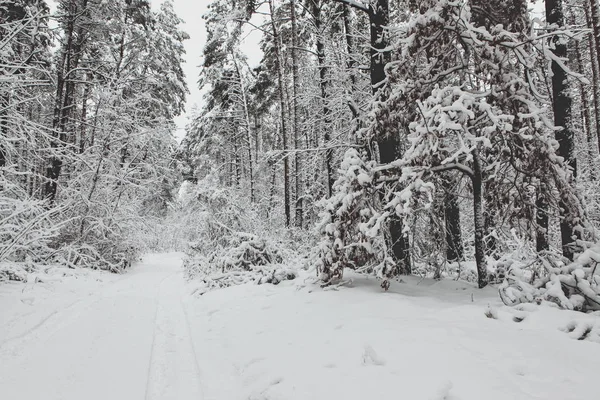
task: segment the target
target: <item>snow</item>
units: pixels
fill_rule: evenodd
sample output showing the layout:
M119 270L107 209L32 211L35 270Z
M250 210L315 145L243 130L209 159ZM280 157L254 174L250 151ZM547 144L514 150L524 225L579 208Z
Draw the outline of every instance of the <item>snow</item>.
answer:
M25 274L26 284L14 282L0 282L0 302L1 306L0 315L0 349L12 342L26 335L38 325L55 318L59 311L65 311L93 299L93 295L103 286L117 280L121 276L102 271L95 271L84 269L56 268L47 269L37 273L25 273L23 269L19 270L20 275ZM61 293L56 293L58 289Z
M7 310L18 301L21 294L13 284L0 290L0 305L2 321L0 337L7 338L0 346L0 398L20 400L87 399L201 399L200 381L182 298L185 291L180 253L145 258L145 262L123 276L113 276L101 283L94 280L95 275L103 279L107 275L90 272L86 283L79 283L71 279L29 291L27 297L40 304L50 299L49 305L44 305L46 317L41 313L24 314L24 306L16 312ZM13 324L17 312L29 323Z
M0 284L0 398L13 400L91 399L228 399L275 400L401 398L420 400L593 399L599 395L594 384L600 361L600 316L529 304L509 308L502 305L494 288L479 290L469 283L447 280L439 282L411 277L393 283L388 293L381 290L379 280L345 272L346 285L322 290L309 275L277 285L243 285L192 296L193 284L184 283L179 253L148 256L125 275L113 275L92 271L74 272L64 277L56 273L44 283Z
M502 307L499 320L485 318L485 307L489 304L496 308L500 307L495 290L480 291L467 284L446 281L438 283L413 279L392 285L390 292L383 294L376 280L353 275L352 287L331 291L285 283L278 286L242 286L209 293L201 297L192 323L200 359L219 359L218 368L212 363L203 370L205 398L233 399L238 398L263 399L347 399L388 398L392 392L411 399L524 399L573 399L594 398L595 389L578 384L592 380L600 359L600 348L597 343L573 340L550 324L528 323L529 314L520 324L508 317L517 311ZM552 320L556 315L575 316L563 311L551 310L545 319ZM234 388L232 393L221 392L223 386ZM221 381L224 374L228 383Z

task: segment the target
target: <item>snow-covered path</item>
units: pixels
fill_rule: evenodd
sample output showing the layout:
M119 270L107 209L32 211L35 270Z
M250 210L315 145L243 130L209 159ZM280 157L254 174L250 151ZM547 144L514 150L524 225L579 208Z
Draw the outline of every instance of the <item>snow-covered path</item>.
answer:
M394 282L389 292L382 291L377 280L348 273L353 283L337 290L323 290L306 276L277 285L245 285L211 292L197 298L189 295L194 288L183 281L180 254L151 255L127 274L119 276L83 270L66 271L73 275L54 280L44 274L42 283L0 285L0 400L354 400L377 399L441 400L579 400L600 398L597 380L600 362L600 316L527 305L520 310L501 307L495 289L476 290L469 283L404 278L404 283ZM484 315L490 305L494 319Z
M181 268L181 256L176 254L149 257L129 273L103 286L96 292L72 303L64 309L56 310L37 324L0 345L0 398L4 400L45 400L64 399L68 400L201 399L201 386L186 313L182 301L185 291Z

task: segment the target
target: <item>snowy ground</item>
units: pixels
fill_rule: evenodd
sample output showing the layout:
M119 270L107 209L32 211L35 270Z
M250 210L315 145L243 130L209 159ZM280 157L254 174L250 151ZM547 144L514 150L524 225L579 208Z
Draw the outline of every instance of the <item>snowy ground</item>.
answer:
M58 273L27 284L0 284L0 400L129 400L140 399L273 400L344 399L471 400L516 399L572 400L595 399L600 395L597 379L600 368L600 317L536 307L517 310L500 307L495 290L479 291L464 283L412 280L394 284L388 293L382 292L376 280L353 276L352 286L326 291L300 280L275 285L241 286L208 293L200 297L189 297L192 288L183 282L180 254L152 255L126 275L118 276L89 271ZM484 316L489 304L495 318Z

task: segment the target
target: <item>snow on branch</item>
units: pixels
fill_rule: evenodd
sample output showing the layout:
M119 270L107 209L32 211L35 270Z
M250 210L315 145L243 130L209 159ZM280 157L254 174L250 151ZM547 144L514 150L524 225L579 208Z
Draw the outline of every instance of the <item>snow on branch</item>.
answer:
M369 12L369 7L366 5L358 1L354 0L332 0L339 3L345 4L349 6L365 12Z
M572 262L565 265L564 260L551 254L540 254L535 261L522 266L518 263L511 263L505 282L499 289L500 297L505 304L512 306L522 303L534 302L540 304L544 302L553 303L559 307L565 309L588 312L600 310L600 269L598 265L600 261L600 244L590 245L583 244L588 248L584 251Z

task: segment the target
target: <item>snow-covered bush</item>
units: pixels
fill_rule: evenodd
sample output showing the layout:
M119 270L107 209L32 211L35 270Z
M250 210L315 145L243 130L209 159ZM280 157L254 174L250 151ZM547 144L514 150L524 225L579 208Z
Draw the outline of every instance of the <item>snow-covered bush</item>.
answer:
M0 262L0 282L7 281L18 281L23 282L27 280L27 271L26 267L22 264L10 263L4 262Z
M186 258L184 262L184 268L189 278L196 279L201 282L200 287L196 292L200 294L212 289L247 283L255 283L259 284L266 283L277 284L282 281L296 278L296 272L294 268L282 265L283 258L276 247L271 243L253 234L233 232L223 238L222 244L214 248L209 254L197 253ZM198 250L191 245L190 254Z
M280 263L282 259L277 250L269 243L253 234L234 232L223 239L222 249L215 249L208 257L207 261L211 268L215 268L223 272L235 269L239 270L250 271L257 266L262 266L274 263ZM191 245L191 250L198 250Z
M74 268L79 267L103 269L114 272L121 272L132 264L139 255L143 247L144 237L137 234L142 228L144 221L139 200L134 199L130 192L118 199L119 193L109 193L114 188L108 185L97 192L99 197L85 202L75 202L59 216L65 223L58 237L53 241L52 246L56 250L52 261Z
M185 214L185 220L193 221L193 225L182 226L183 241L188 243L184 263L184 268L187 278L196 282L199 286L196 292L200 294L212 289L247 283L269 283L276 284L284 280L295 279L299 262L296 248L303 245L306 240L295 240L289 231L262 217L259 208L234 188L221 186L214 175L209 174L204 179L195 184L186 183L180 194L179 202L180 212Z
M188 278L200 282L200 286L196 293L202 294L209 290L247 283L254 283L261 284L266 283L277 284L282 281L294 279L297 275L296 268L292 267L289 262L284 264L284 259L273 243L252 234L237 232L231 232L210 253L198 252L199 248L191 246L188 252L188 256L184 261L184 269Z
M53 220L58 210L54 209L45 209L43 201L37 201L28 198L20 199L2 196L0 200L0 260L23 261L28 255L38 260L51 251L48 247L50 241L58 234L57 223Z
M24 273L33 268L34 264L46 262L51 256L54 251L51 247L51 243L58 235L62 225L57 219L57 215L62 208L48 208L45 201L37 200L28 195L20 186L3 179L0 183L0 280L22 280Z
M573 262L567 262L561 257L548 253L539 255L536 260L528 264L515 263L508 265L507 276L499 291L502 301L509 306L527 302L535 302L539 304L543 302L553 303L561 308L586 312L600 310L600 269L598 265L600 261L600 244L589 245Z

